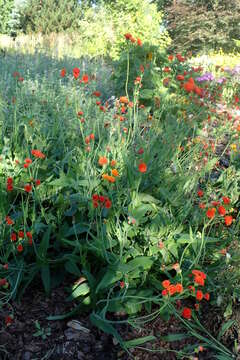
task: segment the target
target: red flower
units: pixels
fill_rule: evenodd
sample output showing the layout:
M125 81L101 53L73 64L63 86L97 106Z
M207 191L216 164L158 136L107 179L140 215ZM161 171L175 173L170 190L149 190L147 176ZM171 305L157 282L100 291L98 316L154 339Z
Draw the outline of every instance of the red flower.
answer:
M185 79L183 75L179 74L180 75L177 75L176 79L179 81L183 81Z
M20 238L24 238L24 232L20 230L18 233L18 237Z
M93 94L94 96L99 97L101 96L101 93L98 91L94 91Z
M7 280L5 278L1 278L3 279L0 279L0 286L3 286L7 284Z
M93 194L92 197L93 202L94 201L98 201L99 200L99 196L97 194Z
M209 208L206 213L206 216L210 219L214 218L216 212L216 208Z
M14 223L14 221L8 216L7 215L5 219L8 226L9 225L13 225Z
M105 204L105 208L110 209L112 206L112 202L108 199L106 199Z
M203 294L201 290L197 290L196 294L196 298L199 302L200 301L203 299Z
M162 292L162 296L167 296L168 294L168 290L167 289L163 289Z
M33 156L37 158L44 159L45 157L45 155L39 150L32 150L31 152Z
M230 204L230 199L227 197L222 197L222 199L225 205L226 204Z
M35 180L35 185L38 186L41 184L41 181L38 179Z
M139 164L138 168L141 173L145 173L147 170L147 165L143 162Z
M171 61L175 58L174 57L173 55L169 55L168 58L169 61Z
M207 206L203 203L199 203L199 208L201 209L203 209Z
M169 67L165 67L163 70L163 72L167 73L171 72L171 69Z
M226 215L224 219L226 226L230 226L232 224L233 218L231 215L227 215L227 217Z
M191 319L192 313L191 309L189 308L187 308L185 307L182 312L182 316L186 319Z
M26 231L26 235L29 240L32 240L32 233L28 231L27 233Z
M88 83L89 79L88 75L86 74L85 73L82 77L82 81L86 84Z
M20 73L16 71L13 73L13 77L15 78L20 76Z
M10 316L6 316L5 318L5 322L6 326L8 326L12 324L13 320L14 319Z
M93 206L94 208L98 208L98 204L99 205L97 201L93 201Z
M20 252L24 251L23 250L23 248L22 244L19 244L17 247L17 251Z
M66 73L66 69L64 68L63 68L60 73L61 77L65 77Z
M121 281L120 283L120 287L122 290L125 286L125 285L124 281Z
M199 190L197 193L198 197L203 197L204 193L202 190Z
M30 184L26 184L24 187L24 190L29 193L32 191L32 186Z
M205 294L204 295L204 299L208 301L210 300L210 295L211 294L207 293Z
M24 160L26 164L31 164L32 162L33 161L29 158L27 158Z
M79 76L80 74L80 69L76 67L73 69L73 75L76 80Z
M11 192L12 190L13 192L13 185L11 184L7 184L7 191Z
M7 183L8 185L12 185L13 183L13 178L12 177L8 177L7 179Z
M137 37L137 42L138 46L142 46L142 41L138 38Z
M221 204L218 208L218 213L222 216L224 216L226 214L226 210Z
M125 33L127 34L124 34L126 40L130 40L132 37L133 36L129 33Z

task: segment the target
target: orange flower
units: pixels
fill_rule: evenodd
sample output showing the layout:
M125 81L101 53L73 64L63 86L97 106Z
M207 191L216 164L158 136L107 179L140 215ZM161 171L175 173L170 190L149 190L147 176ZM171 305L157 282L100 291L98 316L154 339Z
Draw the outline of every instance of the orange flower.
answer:
M100 157L98 163L100 166L104 166L104 165L108 164L108 159L107 158L103 156L104 157Z
M121 96L119 100L120 102L120 103L124 104L128 104L129 101L127 97L125 96Z
M174 295L176 293L176 289L175 285L171 284L167 289L170 295Z
M224 219L226 226L230 226L232 224L233 218L231 215L227 215L227 217L226 215Z
M183 287L181 283L177 283L175 286L176 292L178 293L182 293L183 291Z
M112 160L111 163L111 167L112 167L116 166L117 162L114 160Z
M170 281L168 280L164 280L162 283L162 285L165 289L169 287L170 285Z
M115 182L115 178L112 176L107 175L109 174L103 174L102 177L103 179L108 181L109 182L114 183Z
M209 208L206 213L206 216L210 219L214 218L216 212L216 208Z
M195 283L201 286L204 286L204 279L200 276L195 276L194 281Z
M118 177L119 175L119 173L117 169L112 169L112 171L111 171L113 176Z
M141 173L145 173L147 170L147 165L143 162L139 164L138 168Z

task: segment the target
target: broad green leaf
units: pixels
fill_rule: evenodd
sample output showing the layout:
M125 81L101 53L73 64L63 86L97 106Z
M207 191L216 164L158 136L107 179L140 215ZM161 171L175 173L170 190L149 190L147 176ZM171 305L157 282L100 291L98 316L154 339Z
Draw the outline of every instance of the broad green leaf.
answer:
M90 288L87 282L85 282L76 287L71 294L66 300L66 301L70 301L79 297L79 296L83 296L87 295L90 291Z

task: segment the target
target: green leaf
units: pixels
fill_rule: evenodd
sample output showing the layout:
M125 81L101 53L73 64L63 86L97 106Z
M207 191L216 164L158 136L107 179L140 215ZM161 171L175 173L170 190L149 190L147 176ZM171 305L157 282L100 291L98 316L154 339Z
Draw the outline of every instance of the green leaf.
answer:
M49 241L52 227L50 226L52 225L48 225L48 227L43 237L38 249L38 258L39 256L41 261L46 261L47 250L48 250L49 245Z
M106 288L111 285L115 283L121 279L122 279L123 276L121 272L116 273L118 272L115 271L110 269L109 268L101 280L96 289L96 293L100 292L98 291L105 288Z
M41 266L41 276L44 287L44 289L47 295L51 294L50 293L51 286L50 283L50 271L48 263L47 265L45 265Z
M221 338L228 329L232 327L235 322L235 320L230 320L226 322L225 322L221 328L221 329L218 335L217 339L220 340Z
M63 320L72 316L77 313L82 306L82 303L80 303L80 304L76 306L73 310L67 313L60 315L56 315L47 317L46 319L50 321L61 320Z
M93 325L94 325L104 332L112 335L117 339L119 343L124 349L126 348L123 341L121 337L115 328L109 323L105 321L99 315L95 313L93 313L90 315L90 319Z
M80 276L81 274L81 272L75 262L71 260L67 261L64 265L64 266L67 271L68 272L75 275Z
M140 98L145 99L152 99L153 95L154 95L154 91L150 89L145 89L141 90L140 94Z
M65 232L63 235L64 237L68 237L73 235L75 234L79 234L88 232L89 228L85 226L81 223L77 223L79 224L76 224Z
M133 348L133 347L141 345L147 342L153 341L157 339L155 338L157 337L149 335L151 336L149 336L143 337L127 341L124 342L125 347L128 348Z
M161 337L160 339L164 341L170 342L179 341L190 337L190 335L182 333L177 333L179 334L170 334L166 336Z

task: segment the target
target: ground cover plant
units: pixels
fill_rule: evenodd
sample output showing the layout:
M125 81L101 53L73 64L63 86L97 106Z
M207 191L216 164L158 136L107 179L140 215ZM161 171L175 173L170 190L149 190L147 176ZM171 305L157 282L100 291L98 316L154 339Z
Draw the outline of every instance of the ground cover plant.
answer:
M58 286L67 281L68 302L75 301L75 306L68 313L49 315L48 320L64 319L79 313L89 313L92 324L114 337L115 341L133 358L132 348L141 350L146 342L151 344L145 350L167 358L166 350L153 346L160 334L148 334L125 340L118 329L119 324L126 324L138 330L159 317L168 320L174 315L185 328L185 333L170 334L165 340L172 341L194 338L177 351L171 350L176 358L204 358L236 359L240 340L236 335L229 344L221 339L230 328L239 326L233 317L240 296L239 279L239 196L240 66L229 68L216 65L213 69L203 65L194 66L186 55L163 52L143 42L140 36L129 32L123 36L123 55L110 67L92 61L79 63L73 59L50 60L42 54L34 55L5 54L1 57L0 98L0 123L1 131L0 154L0 194L1 220L0 286L3 328L14 326L15 314L7 305L10 301L22 298L34 284L41 284L47 296ZM221 313L223 320L216 336L201 324L206 310ZM37 336L50 336L37 323Z

